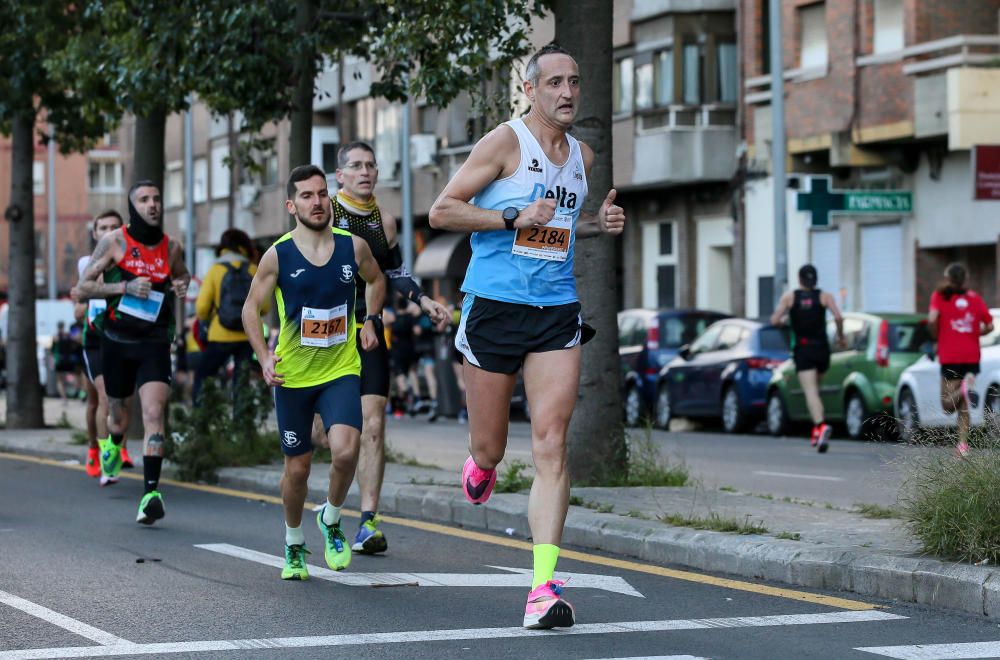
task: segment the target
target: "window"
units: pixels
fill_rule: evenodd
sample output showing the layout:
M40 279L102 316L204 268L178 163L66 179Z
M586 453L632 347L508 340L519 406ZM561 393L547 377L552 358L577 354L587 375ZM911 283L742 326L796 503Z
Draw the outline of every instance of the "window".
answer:
M640 110L649 109L653 107L654 93L654 70L653 63L650 62L637 67L635 71L635 109Z
M676 273L678 258L674 248L676 244L676 224L666 220L665 222L648 222L642 224L642 250L643 268L642 293L643 307L652 308L669 309L676 306L676 294L677 290Z
M695 340L690 347L690 353L693 355L714 350L722 330L725 324L715 324Z
M683 102L688 105L700 105L702 101L702 60L701 46L694 42L684 43L682 54L683 72Z
M656 54L654 58L655 80L655 99L656 105L662 106L672 104L674 100L674 87L673 83L674 73L674 60L672 50L664 50Z
M392 105L379 108L376 113L376 131L374 149L380 173L385 179L394 181L399 179L401 128L402 111L399 105Z
M717 350L728 350L737 346L741 341L745 334L744 328L735 324L726 324L720 333Z
M168 164L164 182L164 188L163 195L165 208L176 208L184 205L184 183L183 179L184 173L180 161Z
M633 58L624 58L616 63L614 71L614 88L613 111L616 114L630 113L633 108L633 91L634 75Z
M45 194L45 185L46 163L45 161L33 161L32 172L32 185L33 195L38 196Z
M661 317L660 330L660 347L677 348L683 345L689 344L697 337L703 333L710 323L711 319L701 316L685 315L687 316Z
M873 52L877 54L902 50L904 46L904 15L903 0L874 0L874 29Z
M193 203L201 203L207 201L208 181L208 164L206 159L204 157L193 160Z
M261 175L262 179L262 186L268 186L274 185L279 182L278 163L278 155L272 152L264 156L262 167L263 170Z
M720 103L736 103L738 91L738 79L739 73L738 68L736 43L731 41L720 41L716 47L717 73L717 84L716 97Z
M760 350L771 351L789 351L791 344L790 329L786 326L780 327L767 327L760 330L759 335Z
M230 189L230 170L226 163L228 155L228 145L221 143L212 147L210 156L211 160L211 199L217 199L229 197Z
M639 319L633 315L623 314L619 316L618 324L619 338L619 347L633 346L633 336L639 324Z
M122 167L120 163L113 161L91 161L89 165L89 188L91 192L110 193L117 193L122 192Z
M800 36L801 40L800 51L800 68L826 68L828 61L828 54L825 12L825 2L806 6L799 9Z

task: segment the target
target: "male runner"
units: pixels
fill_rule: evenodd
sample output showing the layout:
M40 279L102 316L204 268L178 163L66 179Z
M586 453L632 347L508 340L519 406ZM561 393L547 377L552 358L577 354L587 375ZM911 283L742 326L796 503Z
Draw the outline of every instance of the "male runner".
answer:
M281 486L286 529L283 579L304 580L309 578L305 562L306 549L301 523L312 459L311 431L314 413L321 415L332 455L327 501L317 515L317 524L324 538L326 563L334 570L344 570L351 561L351 550L341 529L340 511L357 468L362 417L360 386L361 361L355 344L359 341L364 350L373 350L378 342L374 314L365 318L358 332L355 317L355 277L359 274L366 282L366 308L380 311L385 297L385 281L366 242L344 230L330 227L331 207L325 172L311 164L296 167L288 178L286 208L296 218L296 227L273 244L264 255L258 267L242 314L245 332L259 360L266 383L273 387L278 426L285 458ZM281 326L275 352L269 351L261 328L260 311L274 292Z
M164 447L164 413L170 390L171 372L170 348L175 325L174 298L183 301L190 279L181 247L163 233L161 191L152 181L140 181L133 185L129 193L129 225L106 235L100 240L78 286L85 298L108 297L106 312L97 318L102 334L102 367L109 408L109 437L100 441L101 485L116 483L122 466L121 449L127 427L126 400L138 387L144 429L143 467L145 491L139 505L136 522L149 525L166 515L162 495L158 490Z
M799 269L800 288L783 294L770 320L772 325L779 326L784 322L786 315L792 330L792 342L793 358L798 376L814 426L811 437L811 444L821 454L828 450L831 428L824 420L825 414L820 392L820 386L824 373L829 369L831 352L826 327L826 311L830 311L835 319L837 344L844 344L843 320L833 296L816 288L818 277L817 269L809 263Z
M432 320L443 328L448 321L447 309L424 294L403 263L402 255L398 244L395 218L378 207L374 193L378 177L378 168L373 149L365 142L352 142L339 149L336 178L340 187L333 205L333 225L365 240L374 256L381 271L387 275L393 288L407 299L417 303ZM367 308L365 304L365 280L356 276L358 292L355 316L359 325L369 309L375 318L378 344L373 350L361 352L361 385L363 420L360 455L357 472L362 512L361 523L352 545L353 551L370 554L386 551L387 542L376 515L385 468L385 411L390 381L388 352L379 309Z
M77 320L83 322L83 350L86 394L86 421L89 444L85 470L89 476L96 478L101 476L98 439L107 437L108 404L101 367L101 336L93 322L106 310L106 299L100 298L81 300L78 287L73 287L70 294L75 303L74 309ZM123 219L117 211L110 209L95 217L91 229L91 235L96 245L104 235L123 226ZM122 468L132 468L133 464L127 452L126 441L123 440L121 448ZM81 278L92 256L88 254L78 260L78 273Z
M582 324L573 271L574 239L624 231L624 210L613 203L617 192L611 189L595 214L581 212L588 189L586 177L595 158L591 149L568 134L578 110L580 76L576 60L560 47L551 43L529 59L522 89L532 104L528 115L497 127L480 141L430 210L430 223L435 228L471 232L472 258L462 289L466 293L456 345L466 359L464 368L469 418L471 455L463 468L462 483L466 498L477 505L488 500L496 480L496 466L503 458L507 440L510 401L520 367L532 415L532 454L536 473L529 498L528 517L534 543L534 573L522 624L532 629L574 625L574 609L561 596L563 582L553 579L568 503L570 481L566 466L566 431L578 395Z

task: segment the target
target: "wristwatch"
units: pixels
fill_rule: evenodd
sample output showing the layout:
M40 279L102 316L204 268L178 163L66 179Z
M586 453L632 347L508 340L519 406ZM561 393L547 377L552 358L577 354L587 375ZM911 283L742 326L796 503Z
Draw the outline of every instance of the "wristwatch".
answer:
M364 322L370 321L369 320L373 321L377 328L382 322L382 318L380 314L370 314L364 317Z
M502 217L505 224L505 228L509 231L513 231L515 228L514 224L519 214L519 209L514 206L503 208Z

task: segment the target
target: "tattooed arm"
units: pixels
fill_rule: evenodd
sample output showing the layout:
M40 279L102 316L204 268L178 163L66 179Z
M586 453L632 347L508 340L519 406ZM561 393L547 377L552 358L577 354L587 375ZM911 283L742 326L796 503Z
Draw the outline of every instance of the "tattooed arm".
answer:
M142 278L126 282L105 283L100 280L103 273L119 260L124 253L126 245L122 230L118 229L107 234L99 241L91 258L81 277L76 289L80 301L96 298L104 298L125 294L130 285L138 293Z
M173 291L178 299L184 299L191 279L191 276L186 266L183 249L179 244L170 238L168 245L168 251L170 262L170 268Z

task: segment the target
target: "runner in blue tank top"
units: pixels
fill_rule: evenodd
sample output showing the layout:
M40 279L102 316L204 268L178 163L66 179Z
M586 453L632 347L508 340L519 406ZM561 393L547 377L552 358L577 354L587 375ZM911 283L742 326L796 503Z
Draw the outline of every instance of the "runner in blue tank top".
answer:
M466 294L455 346L463 355L470 430L470 454L462 473L463 490L470 503L486 502L496 481L496 467L505 454L509 406L518 371L521 367L532 415L532 453L536 472L527 511L534 543L534 573L522 625L531 628L567 627L576 622L573 607L561 597L562 582L553 579L568 505L570 480L566 468L566 431L579 392L581 321L573 269L575 239L622 232L625 220L623 209L614 204L615 190L610 190L596 214L580 212L587 194L587 175L595 158L591 149L568 134L578 110L580 76L576 61L554 43L537 52L528 62L523 89L532 106L526 117L500 125L481 140L430 210L430 224L436 228L471 233L473 255L462 289Z

